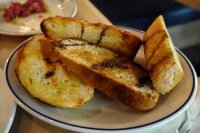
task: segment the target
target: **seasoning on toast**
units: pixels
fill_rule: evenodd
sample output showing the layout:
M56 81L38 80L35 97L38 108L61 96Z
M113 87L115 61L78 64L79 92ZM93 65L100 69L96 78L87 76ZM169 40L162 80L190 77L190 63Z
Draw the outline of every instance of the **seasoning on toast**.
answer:
M87 85L83 82L75 75L67 70L67 66L64 66L61 61L57 57L57 56L53 51L49 40L42 35L38 35L25 43L22 47L18 53L17 57L16 72L18 78L23 87L34 97L44 102L57 107L66 108L75 108L79 107L88 101L92 99L93 95L93 88Z
M121 102L127 105L132 108L143 111L150 110L155 107L155 106L158 101L159 97L159 93L153 89L150 79L146 70L139 65L130 60L119 55L109 50L87 42L79 39L65 39L61 40L52 42L52 46L59 57L62 61L68 68L71 71L87 84L97 89L109 97L113 99Z
M116 53L133 59L134 58L142 43L141 39L140 39L132 33L129 32L118 28L114 26L102 24L100 23L90 23L84 20L73 18L62 17L56 16L58 17L51 17L46 19L42 21L41 25L41 29L47 38L54 40L68 38L75 38L79 39L84 40L93 44L101 46L106 48Z
M143 39L144 41L144 52L145 58L147 65L148 70L154 87L158 92L164 95L165 94L171 91L180 81L183 77L184 73L177 53L169 34L166 28L163 17L159 16L151 25L147 30L145 34Z

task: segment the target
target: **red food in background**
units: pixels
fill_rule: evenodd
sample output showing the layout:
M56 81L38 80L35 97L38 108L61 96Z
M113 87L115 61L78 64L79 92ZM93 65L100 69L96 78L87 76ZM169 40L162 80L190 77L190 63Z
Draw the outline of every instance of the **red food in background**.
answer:
M22 4L21 4L17 2L13 2L9 7L4 9L4 13L3 16L5 21L8 22L9 22L16 17L26 17L31 14L34 13L42 13L46 12L46 10L44 6L43 0L28 0L26 3Z

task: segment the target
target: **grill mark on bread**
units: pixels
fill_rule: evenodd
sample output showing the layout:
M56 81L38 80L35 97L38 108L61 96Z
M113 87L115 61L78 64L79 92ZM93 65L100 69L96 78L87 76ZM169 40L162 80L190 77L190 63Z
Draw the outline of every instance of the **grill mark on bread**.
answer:
M103 28L97 41L96 44L97 46L99 44L102 38L102 35L104 31L107 26L105 25L102 26L104 27ZM100 27L103 25L101 23L95 23L92 25L99 27Z
M148 62L151 60L155 53L158 48L159 50L159 46L160 47L162 43L165 39L167 36L167 34L164 34L157 44L158 45L154 48L152 54L151 52L151 56L147 59L147 63ZM153 38L156 34L161 34L162 32L166 33L163 31L159 31L157 32L150 37L149 38L148 40Z
M93 45L93 44L86 41L84 41L79 38L67 38L60 40L52 42L52 45L53 43L54 47L58 47L62 49L65 49L66 47L73 46L80 46L89 45ZM80 43L75 43L72 41L77 40L83 41ZM61 41L64 41L65 40L69 41L69 44L65 44Z
M163 30L158 30L158 31L154 33L149 37L145 40L144 41L145 45L147 41L148 43L148 39L149 40L157 34L162 33L162 32L165 33L165 31Z
M150 66L149 71L150 73L154 73L154 69L155 70L157 66L161 66L159 65L164 63L162 62L164 62L172 57L172 56L171 52L170 54L166 55L162 58L156 63L154 65Z
M63 48L73 46L82 46L87 45L91 45L93 44L85 43L79 44L75 43L70 45L61 44L61 48Z
M127 69L128 67L126 64L126 63L121 62L115 59L111 59L107 60L100 62L96 64L93 64L91 68L93 69L97 69L112 68Z
M144 77L140 77L138 81L138 82L140 82L135 85L140 88L143 87L148 84L151 84L151 81L150 77L146 76L142 76Z
M101 42L103 35L104 37L105 31L111 26L104 25L104 27L100 34L99 40L97 41L96 45L99 45L100 41Z
M81 37L79 38L82 38L85 28L84 30L84 24L80 22L81 26Z

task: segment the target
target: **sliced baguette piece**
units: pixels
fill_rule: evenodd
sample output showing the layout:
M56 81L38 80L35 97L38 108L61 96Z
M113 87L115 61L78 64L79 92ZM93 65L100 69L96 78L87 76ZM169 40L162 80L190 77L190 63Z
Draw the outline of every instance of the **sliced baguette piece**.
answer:
M178 55L172 41L168 32L165 25L164 20L162 16L159 16L151 25L146 32L143 39L144 41L144 53L147 66L153 85L158 92L164 95L165 94L171 91L180 81L183 78L184 74Z
M142 41L132 33L125 31L114 26L107 25L99 23L90 23L84 20L73 18L61 17L57 16L55 17L51 17L46 19L42 21L41 25L41 29L47 38L51 39L52 40L56 40L66 38L78 38L89 42L106 48L126 57L134 58L142 43Z
M16 72L18 78L20 82L27 91L34 97L44 102L57 107L66 108L75 108L79 107L92 98L94 89L83 82L75 75L67 70L67 67L61 64L56 55L53 51L49 40L42 35L38 35L30 40L24 44L18 53L17 57Z
M149 77L147 71L137 64L132 61L117 54L109 50L102 47L97 46L81 40L75 39L64 39L51 43L55 51L64 64L69 67L67 68L77 75L81 79L86 83L91 86L98 89L101 92L113 99L121 102L125 104L134 109L144 111L154 108L159 98L159 93L152 89L152 85Z

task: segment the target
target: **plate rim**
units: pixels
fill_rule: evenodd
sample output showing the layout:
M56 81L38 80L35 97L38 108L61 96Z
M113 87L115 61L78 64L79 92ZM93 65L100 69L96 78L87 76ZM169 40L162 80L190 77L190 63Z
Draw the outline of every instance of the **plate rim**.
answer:
M10 55L6 62L4 69L5 73L6 81L17 103L27 111L34 116L50 124L55 125L62 128L71 130L76 131L86 131L104 132L108 131L111 132L118 131L122 131L131 130L138 131L144 129L155 127L157 127L164 124L169 121L175 118L181 114L187 109L194 99L196 95L198 86L197 76L193 66L187 57L177 48L176 49L180 56L182 56L189 68L192 76L192 82L193 80L192 88L190 94L185 102L178 108L173 112L166 116L161 118L161 119L141 125L137 126L121 128L97 128L72 124L58 120L54 118L52 118L34 109L35 108L30 106L22 100L15 92L10 83L8 79L8 74L7 76L9 64L11 60L16 53L24 44L35 36L33 36L21 43ZM138 32L138 30L136 29L130 28L130 29L135 31Z
M23 33L17 32L10 32L2 30L0 30L0 34L4 35L17 36L26 36L35 35L40 33L42 32L36 32L38 31L34 32ZM73 10L70 16L68 17L75 17L75 16L77 12L77 4L75 0L70 0L72 4L73 8Z
M17 105L14 99L12 93L11 96L13 99L13 104L11 112L11 116L9 118L8 122L3 130L4 130L5 133L7 133L10 129L14 120L16 112L17 106ZM9 94L10 93L10 89L9 88L6 84L6 80L4 76L4 69L0 68L1 70L1 72L0 72L3 79L5 83L5 86L1 87L4 88L9 89L7 90Z

